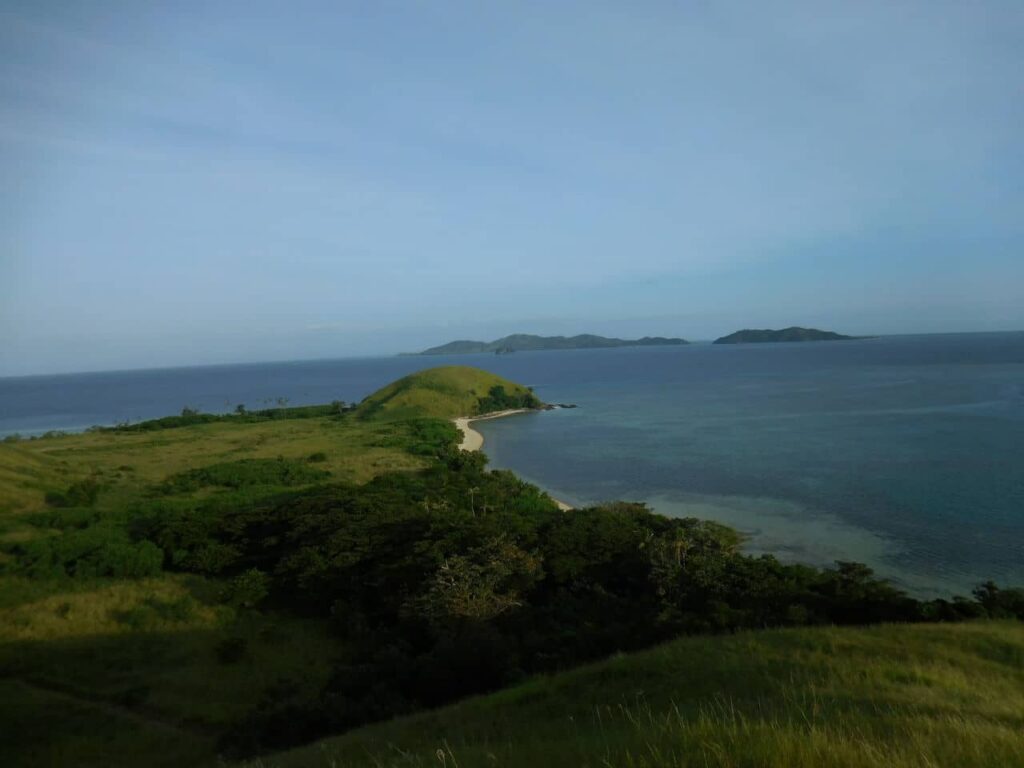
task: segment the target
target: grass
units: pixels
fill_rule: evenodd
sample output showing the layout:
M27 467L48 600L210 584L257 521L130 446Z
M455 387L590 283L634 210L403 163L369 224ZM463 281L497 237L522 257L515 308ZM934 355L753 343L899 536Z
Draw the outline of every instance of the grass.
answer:
M219 583L199 577L167 574L159 578L138 581L74 582L51 586L49 595L9 577L0 584L9 601L0 611L0 682L6 682L6 706L16 709L21 720L51 724L52 733L40 743L36 729L12 731L0 744L4 766L52 764L97 765L121 764L132 752L158 754L168 731L201 740L181 765L216 756L214 735L246 715L264 699L286 696L298 703L320 690L341 650L323 623L270 612L239 610L216 602ZM67 763L40 760L36 750L49 739L53 746L88 742L90 711L98 728L128 729L135 741L118 732L116 740L101 736L83 755ZM68 710L69 721L54 716L55 711Z
M268 768L307 766L644 766L705 766L811 768L821 766L914 768L1024 765L1024 625L984 622L958 625L915 625L763 631L720 637L682 639L646 652L619 657L439 710L376 725L248 764Z
M132 717L55 692L42 690L17 680L0 680L0 757L6 766L55 766L102 765L151 766L155 768L208 765L213 746L210 739L202 734L181 731L158 723Z
M398 420L424 417L449 418L479 414L479 399L487 396L492 387L502 386L509 395L522 396L530 392L527 388L480 369L466 366L442 366L411 374L383 388L364 400L356 411L360 419L372 421Z
M351 418L327 417L252 423L220 422L152 432L127 433L105 432L78 434L39 440L0 444L0 517L43 508L45 491L66 488L71 482L95 475L105 487L105 498L114 506L141 486L159 483L170 475L211 464L246 459L277 459L305 460L312 454L323 453L326 459L316 464L317 469L329 471L334 480L362 483L383 472L421 467L425 462L408 455L400 446L383 445L396 429L395 425L367 423Z
M198 765L217 756L216 733L267 700L284 698L298 703L319 691L341 649L322 622L227 606L220 598L224 585L216 579L170 574L144 580L33 579L6 572L0 576L0 762L5 766L72 765ZM409 452L410 427L405 423L363 422L348 415L254 422L219 422L147 432L95 432L0 444L0 542L8 545L62 534L67 525L121 519L134 503L168 492L202 497L223 491L217 483L247 485L251 467L283 467L286 471L261 473L289 489L324 481L363 483L384 472L410 470L425 466L428 459ZM58 509L46 504L46 495L91 478L96 479L100 491L92 508Z

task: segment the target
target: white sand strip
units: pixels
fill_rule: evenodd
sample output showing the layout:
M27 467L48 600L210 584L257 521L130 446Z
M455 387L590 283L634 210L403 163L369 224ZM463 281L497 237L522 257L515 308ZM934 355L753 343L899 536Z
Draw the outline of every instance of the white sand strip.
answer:
M528 409L513 409L494 412L475 417L459 417L454 420L454 424L461 432L463 437L459 446L461 450L473 452L481 450L484 442L482 434L472 428L469 424L474 421L492 419L527 412ZM571 511L573 507L551 496L561 511Z

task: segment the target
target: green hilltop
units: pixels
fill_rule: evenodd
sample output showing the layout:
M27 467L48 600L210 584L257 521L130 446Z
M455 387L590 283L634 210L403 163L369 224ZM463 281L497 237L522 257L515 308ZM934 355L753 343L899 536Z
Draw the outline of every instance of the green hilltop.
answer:
M441 366L414 373L384 387L363 400L355 412L363 420L399 420L413 418L440 418L449 419L461 416L471 416L500 410L518 408L539 408L542 404L528 388L481 369L467 366Z

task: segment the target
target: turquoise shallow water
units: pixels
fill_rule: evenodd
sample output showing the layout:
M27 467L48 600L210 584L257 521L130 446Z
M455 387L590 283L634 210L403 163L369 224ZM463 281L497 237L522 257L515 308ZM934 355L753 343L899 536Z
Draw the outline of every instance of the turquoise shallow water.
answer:
M1024 585L1024 334L962 335L882 338L849 342L621 350L577 355L577 361L534 381L542 398L576 402L580 408L479 423L487 452L496 466L511 468L569 502L578 504L617 498L643 500L663 514L708 517L733 525L749 534L749 550L817 564L850 558L870 563L880 573L923 595L966 591L985 578Z
M889 337L845 342L617 349L460 356L351 359L0 379L0 436L15 431L27 434L168 415L186 406L225 412L241 402L253 409L282 396L297 404L359 399L392 380L420 368L453 363L479 366L532 386L544 400L576 403L581 407L478 423L493 465L510 468L575 504L620 498L642 500L663 514L704 516L731 524L750 534L749 548L806 562L859 559L921 594L963 593L985 578L1024 585L1024 333Z

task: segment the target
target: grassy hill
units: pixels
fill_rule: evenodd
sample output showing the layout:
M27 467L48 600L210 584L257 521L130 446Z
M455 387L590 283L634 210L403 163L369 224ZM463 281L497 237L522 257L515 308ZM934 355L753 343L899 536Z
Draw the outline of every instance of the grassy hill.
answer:
M758 631L725 637L685 638L648 651L619 657L438 710L372 726L259 761L264 768L328 766L524 766L736 766L792 768L830 766L908 768L1024 765L1024 624L981 622L961 625L917 625Z
M414 373L388 385L364 399L356 411L358 417L365 420L388 421L428 417L449 419L454 417L475 415L507 407L535 407L541 404L527 388L481 369L467 366L442 366ZM497 387L508 401L492 402Z

